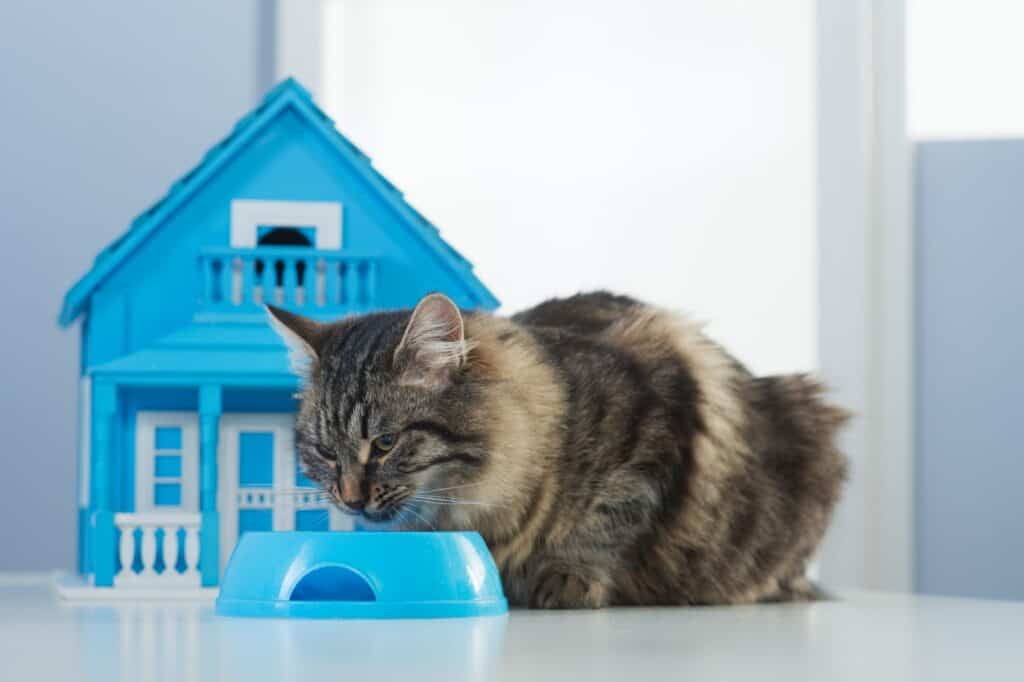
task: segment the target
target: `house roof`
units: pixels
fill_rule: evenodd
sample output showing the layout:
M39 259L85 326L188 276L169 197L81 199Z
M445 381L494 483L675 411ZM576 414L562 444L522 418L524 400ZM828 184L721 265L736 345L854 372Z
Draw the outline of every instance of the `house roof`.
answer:
M498 300L474 274L470 262L442 239L437 228L405 201L403 194L373 167L370 158L336 130L332 120L315 104L309 92L293 79L289 78L274 87L257 107L236 123L231 132L207 152L197 166L176 181L164 196L133 220L126 231L98 254L90 270L66 293L58 322L64 327L73 322L86 306L91 295L165 220L176 208L186 201L236 155L241 152L254 137L286 108L290 108L326 139L332 146L390 206L409 230L426 244L445 267L456 273L480 306L494 308L499 305Z
M163 384L178 382L189 386L198 381L209 380L228 384L290 387L297 384L281 340L269 326L261 323L239 324L193 323L162 338L145 348L90 368L90 374L111 377L123 383L158 380Z

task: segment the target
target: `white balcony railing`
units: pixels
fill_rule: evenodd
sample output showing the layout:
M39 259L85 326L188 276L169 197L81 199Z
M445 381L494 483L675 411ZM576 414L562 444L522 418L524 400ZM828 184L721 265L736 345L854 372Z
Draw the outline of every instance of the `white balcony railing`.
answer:
M119 532L118 556L120 561L120 569L113 578L115 587L126 586L199 587L201 583L198 561L200 517L199 513L167 512L147 513L117 513L114 517L115 525Z
M199 264L202 277L202 302L205 310L221 312L244 312L261 311L264 303L300 308L312 311L361 312L373 309L376 304L376 282L377 262L373 258L353 255L343 251L324 251L308 248L286 247L258 247L254 248L208 248L202 251Z

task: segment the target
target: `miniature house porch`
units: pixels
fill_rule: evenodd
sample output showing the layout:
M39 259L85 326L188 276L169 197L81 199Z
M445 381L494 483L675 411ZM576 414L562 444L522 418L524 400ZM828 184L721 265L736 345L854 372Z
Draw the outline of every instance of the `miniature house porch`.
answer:
M82 572L92 576L94 586L191 587L214 586L237 539L247 530L347 530L349 520L331 509L299 469L292 437L295 383L283 361L277 382L265 377L259 386L241 387L241 377L226 375L199 385L157 384L154 377L97 374L87 385L91 391L91 442L84 461L91 461L91 471L84 476L95 509L82 519Z
M90 270L67 292L59 320L65 327L80 319L79 570L84 588L140 594L169 589L180 594L217 585L224 565L240 535L249 530L346 529L348 520L332 510L299 471L292 438L297 386L284 345L269 326L263 304L271 303L319 320L413 306L427 292L442 291L464 308L495 309L498 301L474 275L472 267L334 127L301 86L289 79L276 88L161 199L134 220L126 232L98 255Z

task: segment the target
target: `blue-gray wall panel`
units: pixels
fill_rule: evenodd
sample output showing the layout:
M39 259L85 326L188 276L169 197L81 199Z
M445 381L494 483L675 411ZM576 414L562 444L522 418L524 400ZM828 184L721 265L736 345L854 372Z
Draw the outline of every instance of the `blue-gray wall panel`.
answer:
M916 501L916 586L921 592L1024 600L1024 140L922 143L917 146L915 204L917 228L916 385L917 424Z
M76 517L75 459L78 333L56 329L56 317L64 290L86 270L98 250L125 229L131 218L155 200L245 113L268 86L267 36L270 2L263 0L208 0L65 2L4 1L0 3L0 230L0 289L4 296L4 331L0 335L0 434L0 571L73 567Z

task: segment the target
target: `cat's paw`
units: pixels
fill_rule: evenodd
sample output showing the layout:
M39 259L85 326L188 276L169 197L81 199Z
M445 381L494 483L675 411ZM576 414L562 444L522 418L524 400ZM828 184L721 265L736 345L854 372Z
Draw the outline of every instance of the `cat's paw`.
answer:
M594 609L603 608L609 605L609 592L606 586L599 581L581 576L557 572L553 572L540 579L531 596L530 607L541 609Z

